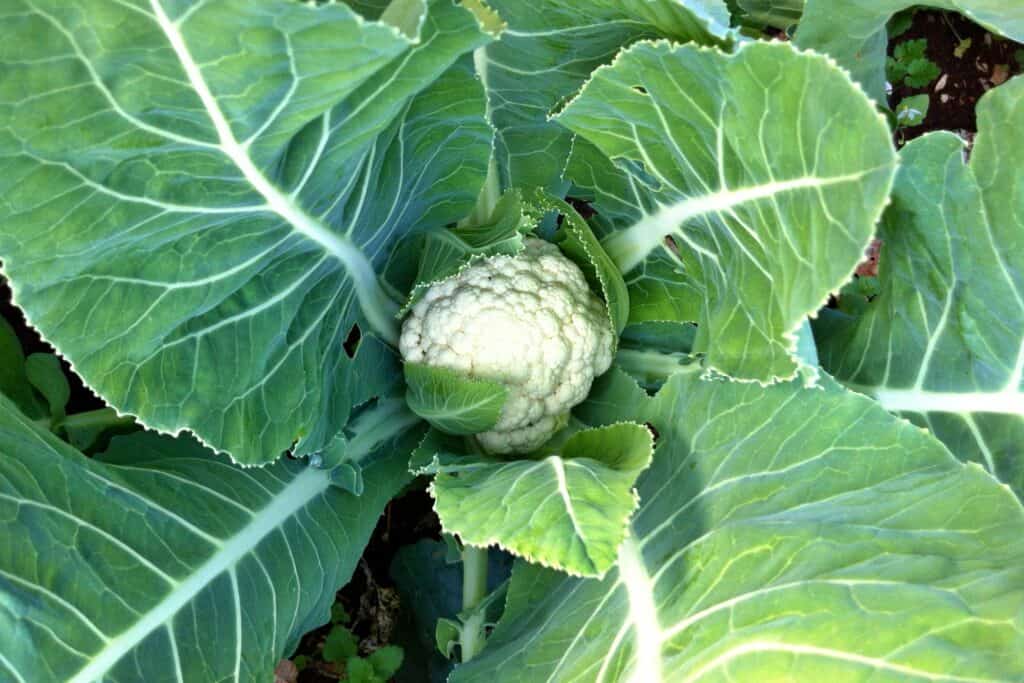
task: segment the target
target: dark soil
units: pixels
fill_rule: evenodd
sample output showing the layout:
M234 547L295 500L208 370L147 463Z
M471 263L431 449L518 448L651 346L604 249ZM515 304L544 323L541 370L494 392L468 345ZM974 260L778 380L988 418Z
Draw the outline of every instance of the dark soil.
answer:
M1000 38L956 13L933 10L919 10L914 13L910 28L890 42L889 50L890 56L896 45L910 40L927 39L927 57L939 67L941 74L925 87L915 88L895 83L888 103L894 108L905 96L929 94L929 108L927 116L921 125L902 129L899 142L904 142L933 130L948 130L957 132L970 141L976 131L975 104L984 93L1015 75L1024 72L1022 45L1011 40ZM958 57L956 52L959 46L962 51Z
M440 522L433 510L431 499L421 484L390 502L380 520L350 582L338 592L338 600L352 618L349 627L359 640L361 654L367 654L391 642L390 637L397 620L400 603L389 573L392 559L399 548L425 538L440 539ZM330 665L323 665L318 656L331 626L327 625L304 636L295 655L305 655L311 659L311 664L298 675L297 683L332 683L338 680Z
M889 52L890 57L896 45L912 40L923 39L927 41L927 57L939 67L940 75L925 87L915 88L895 83L888 103L893 109L905 97L921 94L929 95L928 113L921 125L899 129L894 137L898 147L930 131L947 130L955 132L971 144L977 129L975 108L978 100L989 90L1024 72L1024 45L996 36L956 13L933 10L917 10L913 12L910 28L890 41ZM877 276L882 243L876 239L869 248L865 260L857 269L856 276ZM826 305L833 308L839 305L834 295ZM955 52L959 46L962 50L959 55Z

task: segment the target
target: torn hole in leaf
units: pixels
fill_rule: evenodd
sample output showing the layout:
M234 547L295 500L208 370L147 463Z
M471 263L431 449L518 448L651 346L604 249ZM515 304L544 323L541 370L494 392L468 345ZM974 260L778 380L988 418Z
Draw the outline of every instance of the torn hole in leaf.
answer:
M635 85L631 86L632 91L645 95L649 94L646 88L640 85Z
M353 324L343 344L343 347L346 354L350 359L354 358L358 348L361 338L361 331L358 324Z
M658 431L654 425L648 422L645 422L644 425L648 430L651 434L655 444L657 444L658 438L659 440L660 435Z

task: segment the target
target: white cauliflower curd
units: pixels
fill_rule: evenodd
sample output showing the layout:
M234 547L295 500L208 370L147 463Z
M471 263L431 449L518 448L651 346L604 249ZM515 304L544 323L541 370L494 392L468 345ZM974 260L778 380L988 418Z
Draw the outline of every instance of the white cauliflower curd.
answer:
M567 423L570 409L585 399L595 377L605 372L611 364L614 342L607 310L601 300L591 291L581 270L554 245L536 238L527 238L523 251L514 256L498 256L475 262L453 277L433 284L413 307L403 325L399 348L405 361L458 371L470 377L501 382L509 392L494 429L477 435L480 445L490 453L525 453L539 447Z

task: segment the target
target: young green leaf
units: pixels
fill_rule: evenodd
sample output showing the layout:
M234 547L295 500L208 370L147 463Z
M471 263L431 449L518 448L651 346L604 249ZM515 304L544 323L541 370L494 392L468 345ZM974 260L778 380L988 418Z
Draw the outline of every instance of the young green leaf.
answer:
M339 663L345 662L348 658L356 655L358 650L358 643L355 635L344 625L338 624L332 628L325 639L322 654L324 660L328 662Z
M454 655L454 650L457 646L461 630L460 623L453 619L445 618L441 618L437 620L435 631L435 644L438 652L447 659L452 659Z
M485 546L495 544L529 560L581 576L601 576L613 565L629 517L637 505L633 484L650 462L653 444L651 433L641 424L620 423L576 433L565 442L560 453L537 460L506 461L435 452L432 464L422 470L437 474L430 488L443 527L470 545Z
M350 616L340 602L337 602L331 606L331 623L336 624L348 624L350 621Z
M927 40L922 38L903 42L896 45L893 51L893 57L887 58L886 67L886 77L891 83L898 84L903 83L910 87L921 88L928 86L941 72L937 65L927 57Z
M103 408L95 410L73 414L51 422L51 431L58 426L58 432L66 437L68 442L77 449L86 453L91 453L98 448L104 448L108 438L120 434L125 435L140 429L131 417L118 415L113 408Z
M909 97L902 99L896 107L895 113L897 122L900 127L912 127L922 124L927 116L929 108L930 100L929 95L925 93Z
M625 326L629 315L629 300L627 288L620 271L604 250L588 224L571 205L542 191L529 194L531 204L544 211L555 210L563 219L555 239L564 254L572 260L583 271L593 291L601 293L606 305L616 340Z
M408 387L406 397L410 409L438 429L449 434L460 435L472 435L489 430L496 424L508 395L508 389L499 382L470 378L451 370L433 367L417 363L404 363L404 371Z
M402 648L390 645L378 649L371 653L367 659L371 665L376 675L383 681L388 681L398 671L402 664L404 655Z
M385 683L385 680L377 676L371 663L367 660L356 656L351 656L345 662L345 666L346 680L350 683Z
M910 62L907 67L907 73L903 81L909 86L915 88L925 88L935 80L939 76L941 72L936 64L927 59L917 59Z

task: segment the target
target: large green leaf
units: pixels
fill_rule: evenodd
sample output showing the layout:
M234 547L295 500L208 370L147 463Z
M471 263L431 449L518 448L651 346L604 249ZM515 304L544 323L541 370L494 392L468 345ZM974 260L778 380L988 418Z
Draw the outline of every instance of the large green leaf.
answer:
M491 429L497 422L508 395L508 388L500 382L471 378L445 368L432 367L424 364L407 362L403 365L407 386L406 399L411 410L435 427L448 434L463 435L474 435Z
M980 462L1024 496L1024 193L1024 79L1017 78L987 94L978 104L979 130L969 164L964 162L964 142L950 133L934 133L914 141L903 149L892 203L881 226L880 293L857 318L827 311L815 327L824 367L855 389L876 396L882 405L932 430L959 457Z
M1020 41L1024 40L1024 3L1011 0L807 0L795 38L796 45L827 53L852 73L854 79L863 84L869 94L880 103L885 103L885 63L887 43L886 23L895 14L910 7L919 6L956 11L996 33Z
M738 23L760 27L765 25L781 29L786 29L797 24L801 16L804 5L804 0L731 0L730 3L733 14Z
M766 387L675 375L656 398L649 417L661 436L653 464L640 483L641 506L632 523L632 534L620 550L617 569L601 581L575 579L520 562L514 571L505 614L482 655L455 671L452 683L524 681L633 681L646 683L712 681L1014 681L1024 679L1024 626L1024 510L1014 496L976 465L959 463L931 436L825 378L819 388L805 389L797 382Z
M292 652L302 634L327 620L336 589L348 580L385 504L407 480L405 458L415 442L410 420L394 420L390 431L375 438L372 449L351 455L364 463L365 491L358 498L331 484L331 473L288 459L262 469L236 467L191 440L144 433L117 438L103 458L91 461L31 423L5 397L0 398L0 680L28 683L63 682L251 681L268 679L277 659ZM379 450L389 455L369 457Z
M488 41L472 14L447 0L434 0L416 41L386 24L367 22L341 4L267 3L238 0L104 2L100 0L9 0L0 9L0 254L20 306L93 388L117 408L162 431L190 430L245 464L270 461L300 438L303 452L317 450L345 423L359 384L342 345L354 324L387 340L395 337L397 307L376 277L396 237L414 227L449 223L470 210L485 175L491 135L485 119L483 92L466 62L449 69L459 56Z
M574 433L552 454L532 460L505 460L482 456L460 455L444 448L445 442L427 437L414 458L415 472L435 475L430 491L435 500L435 508L444 529L459 536L466 544L481 546L496 545L532 561L576 575L601 576L614 564L617 551L624 538L627 520L637 506L634 482L651 461L652 439L646 427L626 422Z
M508 186L527 188L538 186L554 189L559 183L572 143L572 134L547 118L562 102L576 92L597 66L610 62L621 48L641 38L667 38L680 42L696 41L705 44L723 44L728 34L729 16L724 0L491 0L488 4L495 8L507 25L499 41L489 45L477 61L488 90L491 118L497 133L496 150L503 179Z
M580 135L567 172L573 181L593 193L600 219L611 226L602 244L627 277L632 322L655 320L697 321L694 351L704 354L710 367L735 377L766 382L795 375L795 331L851 274L868 244L887 197L896 163L887 127L862 92L825 57L798 52L787 44L748 43L731 56L713 49L642 42L623 52L611 67L602 67L556 120Z

